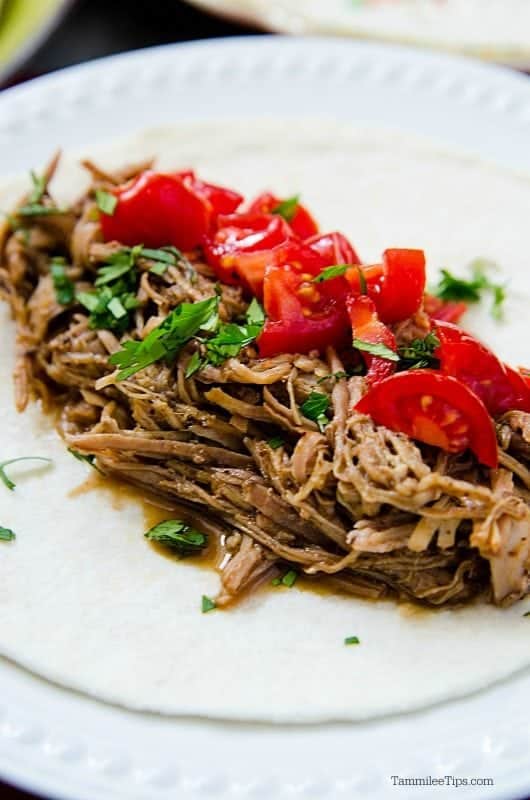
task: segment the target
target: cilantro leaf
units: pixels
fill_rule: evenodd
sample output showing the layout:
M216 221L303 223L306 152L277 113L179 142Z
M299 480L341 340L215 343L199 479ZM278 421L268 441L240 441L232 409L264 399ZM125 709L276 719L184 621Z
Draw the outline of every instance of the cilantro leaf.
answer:
M11 492L16 488L16 483L9 478L5 471L5 468L10 465L20 462L27 461L35 461L51 463L51 459L43 457L20 457L18 458L10 459L0 463L0 480Z
M439 364L438 360L434 357L434 352L440 345L440 341L434 332L429 332L425 338L416 338L407 345L400 347L398 352L401 360L400 365L400 369L438 368Z
M328 410L330 403L329 397L325 394L313 391L301 406L300 409L303 415L310 420L315 421L322 432L329 421L326 412Z
M141 341L130 340L125 342L121 350L111 355L109 359L110 363L121 368L116 379L120 381L125 380L146 367L162 359L169 360L173 359L182 347L202 330L206 330L218 324L219 297L215 295L202 301L194 303L182 303L174 309L162 323L155 328Z
M295 215L298 209L300 199L300 195L295 195L279 203L276 207L272 209L272 213L282 216L287 222L291 222Z
M99 473L103 474L95 462L95 455L91 454L84 454L77 451L72 448L67 448L71 455L79 461L84 462L88 464Z
M104 213L109 216L113 216L118 202L118 198L109 192L101 189L96 189L95 195L97 207Z
M229 323L219 323L214 336L204 341L205 354L200 366L197 366L197 361L193 359L193 365L188 365L187 376L190 368L195 371L205 364L219 365L229 358L237 356L244 347L252 343L261 333L265 319L264 310L255 298L248 307L245 324Z
M471 279L456 276L446 269L441 269L441 277L438 283L430 292L444 301L462 301L470 303L477 303L481 301L484 293L491 293L493 300L491 315L498 320L502 318L502 307L506 297L506 286L492 281L487 274L490 270L498 269L497 265L490 261L483 259L477 259L469 265L471 272Z
M38 175L31 169L30 174L32 185L32 190L28 198L28 205L34 205L40 202L46 191L47 181L46 175Z
M270 448L274 450L277 449L285 444L285 443L284 439L280 436L276 436L276 437L271 438L267 443Z
M16 535L13 530L7 528L0 525L0 541L12 541L16 539Z
M316 276L311 281L315 283L319 283L338 277L343 276L348 270L352 268L352 264L340 264L327 267L324 269Z
M368 342L354 337L353 342L354 348L385 359L391 361L397 362L400 360L398 354L382 343L378 343Z
M176 551L179 555L183 557L201 552L208 545L208 539L206 535L194 529L186 523L180 520L173 520L162 521L150 529L144 535L147 539L164 545Z
M207 613L217 608L215 601L208 597L203 594L201 602L201 607L202 613Z
M55 258L50 265L50 272L52 279L57 301L61 305L67 305L74 301L75 295L75 288L73 283L68 277L66 273L66 266L63 258Z
M344 644L347 646L360 644L360 639L356 636L349 636L351 637L346 637L344 640Z

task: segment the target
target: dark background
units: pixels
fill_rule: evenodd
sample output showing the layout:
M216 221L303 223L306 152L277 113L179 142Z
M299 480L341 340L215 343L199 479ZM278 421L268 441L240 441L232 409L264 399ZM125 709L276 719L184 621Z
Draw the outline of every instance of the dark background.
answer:
M161 44L207 38L259 34L258 30L213 17L176 0L78 0L58 29L22 69L8 81L9 86L57 69L115 53ZM0 781L0 800L35 800L35 796L17 790Z

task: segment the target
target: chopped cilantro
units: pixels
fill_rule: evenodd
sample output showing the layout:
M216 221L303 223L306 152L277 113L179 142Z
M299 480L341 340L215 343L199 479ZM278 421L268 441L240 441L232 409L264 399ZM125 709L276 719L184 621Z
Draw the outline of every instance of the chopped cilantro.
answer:
M341 264L327 267L320 272L317 276L313 278L313 283L320 283L344 275L346 271L352 268L352 265L348 264Z
M67 448L71 455L78 460L86 463L94 469L101 474L103 474L97 466L95 462L95 455L91 454L86 455L81 453L77 451L72 448Z
M282 216L287 222L291 222L295 215L298 209L300 199L300 195L295 195L279 203L276 207L272 209L272 213Z
M146 367L162 359L168 361L174 358L182 347L201 331L210 330L218 324L219 297L215 295L202 301L194 303L182 303L170 312L166 319L149 333L146 338L140 341L129 340L124 343L122 349L110 356L109 361L112 365L119 366L118 381L125 380Z
M117 197L109 192L101 189L96 189L95 195L97 207L104 213L110 217L114 214L118 201Z
M208 545L208 539L206 535L194 529L186 523L180 520L166 520L154 526L143 535L148 539L162 544L175 551L182 557L195 554L200 552Z
M208 613L216 608L216 603L212 599L207 596L203 595L202 597L201 606L202 613Z
M16 535L13 530L7 528L0 525L0 541L12 541L16 539Z
M50 272L52 279L57 301L61 305L67 305L74 301L75 295L75 288L73 283L68 277L66 273L66 267L64 259L60 258L55 258L50 265Z
M285 443L284 439L280 436L276 436L276 437L271 438L267 443L270 448L274 450L277 449L285 444Z
M360 644L360 639L356 636L351 636L344 639L344 644L347 646Z
M376 343L365 341L354 337L353 342L354 348L382 358L391 361L399 362L399 355L388 347L382 343Z
M311 393L304 403L301 405L300 410L305 417L317 423L318 426L322 432L329 421L327 417L326 412L330 403L329 397L325 394L317 392L311 392Z
M440 345L440 341L435 333L431 332L423 339L419 338L415 339L407 345L399 348L400 364L400 369L438 368L439 364L438 360L434 356L434 352Z
M477 259L469 265L471 272L471 278L467 279L456 276L446 269L441 270L441 277L438 283L430 292L444 301L462 301L470 303L476 303L480 301L484 293L488 292L492 295L493 301L491 309L492 316L497 320L502 318L503 304L506 298L506 289L504 285L493 282L488 275L488 271L498 269L497 265L485 259Z
M35 461L51 463L51 459L42 457L21 457L12 459L0 463L0 480L9 490L13 491L16 486L15 482L11 480L5 472L5 468L10 465L20 462L27 461Z

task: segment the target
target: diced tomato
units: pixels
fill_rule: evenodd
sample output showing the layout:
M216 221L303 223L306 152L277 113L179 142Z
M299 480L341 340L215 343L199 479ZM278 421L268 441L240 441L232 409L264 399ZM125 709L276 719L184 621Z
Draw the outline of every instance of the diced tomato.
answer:
M440 362L440 368L442 372L458 379L474 391L481 399L490 413L495 416L514 409L530 411L530 394L523 379L516 371L502 363L489 348L470 334L449 323L438 321L435 324L436 333L441 343L434 355Z
M101 225L105 241L116 240L126 245L144 244L145 246L155 248L167 245L173 245L183 250L191 250L200 244L203 237L210 229L212 215L210 204L188 187L180 178L151 171L145 171L132 181L113 190L118 202L112 216L101 212Z
M214 222L219 215L226 215L234 213L240 205L244 199L242 195L232 190L205 182L195 176L193 171L189 170L176 173L174 173L175 177L182 179L185 185L195 193L211 205L213 220Z
M468 308L466 303L462 301L444 301L437 297L429 294L425 294L424 299L424 310L432 319L457 324Z
M519 373L524 381L529 390L530 390L530 369L525 368L521 367L520 369L519 367Z
M388 325L408 318L418 311L422 303L426 281L425 258L423 251L408 249L388 249L383 255L383 264L362 267L362 277L358 268L350 270L345 274L355 294L363 291L363 276L368 296L374 301L380 319Z
M347 301L347 306L350 318L354 338L370 344L380 344L395 352L396 348L396 340L390 329L379 320L374 302L367 295L361 295L357 297L350 296ZM372 385L391 375L395 370L397 364L391 360L371 354L365 351L360 351L368 368L367 381Z
M347 264L359 264L360 262L358 255L347 238L342 234L338 232L333 232L326 234L319 234L308 239L304 242L321 255L327 266Z
M267 317L263 331L258 341L259 352L264 358L287 352L309 353L314 350L323 353L328 346L345 347L350 340L350 330L345 307L345 300L348 289L347 281L340 277L321 283L314 283L313 279L323 268L322 260L316 253L302 244L290 243L277 249L277 258L286 259L285 263L276 265L272 264L266 268L264 283L264 306Z
M472 390L455 378L432 371L418 369L394 375L375 385L359 402L355 408L360 412L370 415L376 423L420 441L440 448L451 453L460 453L469 448L474 452L480 463L495 469L498 464L498 451L494 425L483 403Z
M292 229L281 216L266 214L246 213L220 216L218 220L218 229L213 236L205 237L203 245L207 263L213 267L220 280L230 284L242 284L255 295L261 298L263 280L266 266L270 263L274 263L274 259L270 254L274 248L293 238Z
M318 233L318 226L306 207L298 202L292 216L287 220L295 234L302 239L306 239ZM258 196L253 202L248 209L250 213L268 214L275 213L277 209L284 201L268 191Z

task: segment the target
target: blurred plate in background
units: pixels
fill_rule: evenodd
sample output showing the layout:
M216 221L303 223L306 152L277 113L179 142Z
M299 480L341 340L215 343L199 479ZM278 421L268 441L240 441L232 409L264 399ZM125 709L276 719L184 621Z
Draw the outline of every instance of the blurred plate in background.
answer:
M270 31L297 34L330 34L384 40L425 46L458 52L523 68L530 68L530 3L526 0L187 0L197 7L242 22L259 26Z
M58 25L66 11L72 4L74 0L0 0L0 85L8 79L38 48Z

